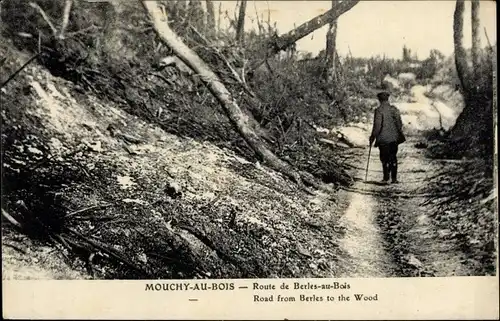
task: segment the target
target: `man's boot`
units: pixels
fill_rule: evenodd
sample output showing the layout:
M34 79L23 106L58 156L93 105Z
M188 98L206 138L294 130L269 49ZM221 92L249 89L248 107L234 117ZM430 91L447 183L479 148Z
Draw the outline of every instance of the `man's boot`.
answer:
M398 169L398 165L397 162L395 162L391 164L391 168L390 173L391 171L391 177L392 183L398 183L397 176Z
M383 183L388 183L390 176L390 163L382 163L383 167Z

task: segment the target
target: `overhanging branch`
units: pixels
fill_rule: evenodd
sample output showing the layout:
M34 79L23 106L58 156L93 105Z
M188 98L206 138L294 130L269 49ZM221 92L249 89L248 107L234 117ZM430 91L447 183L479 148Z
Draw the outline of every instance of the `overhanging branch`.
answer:
M269 44L267 52L265 52L265 57L260 57L249 67L248 71L252 71L264 64L267 59L283 50L287 49L299 40L316 30L331 22L333 22L340 16L355 6L360 1L356 0L343 1L325 13L310 20L297 27L287 33L272 40Z

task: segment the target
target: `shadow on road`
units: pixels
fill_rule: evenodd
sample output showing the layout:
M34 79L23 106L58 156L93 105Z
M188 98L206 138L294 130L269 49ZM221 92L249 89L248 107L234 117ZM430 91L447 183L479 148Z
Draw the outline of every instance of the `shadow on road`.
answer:
M385 183L381 181L377 181L371 180L372 181L368 180L370 181L362 181L366 184L381 186L387 186L390 184L386 183Z

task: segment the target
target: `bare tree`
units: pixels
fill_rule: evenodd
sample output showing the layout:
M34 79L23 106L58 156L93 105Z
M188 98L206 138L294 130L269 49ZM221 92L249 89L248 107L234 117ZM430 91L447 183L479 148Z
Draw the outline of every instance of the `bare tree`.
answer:
M242 0L240 4L238 17L237 21L236 32L236 39L239 43L243 44L244 42L244 30L245 20L246 10L247 0Z
M234 127L241 136L255 152L257 156L269 166L278 171L302 185L302 179L310 184L317 186L311 179L306 176L302 178L287 164L281 160L265 146L256 133L249 125L248 116L244 114L236 102L234 98L219 78L202 59L179 38L173 31L168 24L166 17L158 7L156 1L141 0L142 4L153 23L155 31L164 43L188 66L198 74L203 82L214 96L218 100L227 116Z
M463 94L466 95L469 83L468 84L469 75L467 61L467 56L466 51L463 45L463 34L464 14L465 4L464 0L457 0L454 15L453 31L454 43L454 55L456 68L459 80L461 84Z
M189 11L189 21L194 22L192 21L197 21L197 25L201 26L205 24L204 23L205 15L202 7L201 0L189 0L188 13Z
M456 123L451 132L451 138L468 141L473 145L479 142L484 142L492 137L491 129L492 117L492 103L491 98L492 94L489 83L491 75L484 75L478 72L480 63L479 21L479 1L473 0L471 13L473 44L472 52L473 66L473 71L469 70L466 51L463 45L463 37L464 9L465 5L464 0L456 0L456 5L454 15L453 29L455 54L455 63L458 77L461 84L465 105L464 109L457 119Z
M472 37L472 63L474 74L474 81L478 83L480 76L479 72L481 44L480 37L480 20L479 16L480 2L479 0L472 0L471 7L471 15Z
M325 57L326 71L325 75L327 83L334 85L337 80L336 73L337 73L336 66L336 44L337 28L338 24L337 23L337 19L333 20L335 21L330 22L326 37L326 44ZM338 1L332 0L332 9L335 7Z
M215 16L214 5L212 0L206 0L207 16L207 25L210 31L215 31Z
M261 55L264 55L258 58L249 66L248 71L251 71L256 69L263 64L264 64L268 57L273 56L283 50L285 50L290 47L296 42L316 30L331 22L335 21L337 18L354 7L360 0L349 0L347 1L343 1L339 3L333 8L323 14L316 17L306 22L294 29L270 41L269 50Z

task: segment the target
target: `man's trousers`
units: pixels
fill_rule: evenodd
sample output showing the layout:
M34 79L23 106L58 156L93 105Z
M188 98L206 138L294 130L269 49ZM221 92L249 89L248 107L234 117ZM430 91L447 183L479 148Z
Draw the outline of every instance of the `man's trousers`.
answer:
M398 145L395 141L394 143L383 144L379 144L380 158L383 168L383 181L388 181L390 177L393 181L397 181L397 177L398 163L397 159Z

